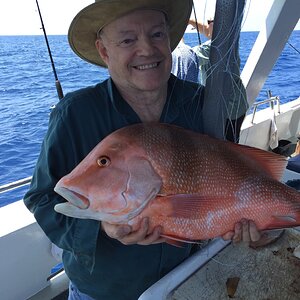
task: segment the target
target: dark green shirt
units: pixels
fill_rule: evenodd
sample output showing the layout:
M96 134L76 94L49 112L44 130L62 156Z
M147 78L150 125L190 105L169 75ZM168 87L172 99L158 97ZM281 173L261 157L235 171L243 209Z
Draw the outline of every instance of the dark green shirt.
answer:
M69 172L106 136L119 128L135 123L141 122L138 116L117 91L111 78L94 86L71 93L58 103L51 113L48 131L43 142L41 152L34 173L30 189L24 199L25 204L34 214L37 221L51 241L64 250L63 259L65 270L70 279L81 291L96 299L115 300L135 300L150 286L189 256L190 247L179 248L165 244L161 244L146 246L134 245L126 246L115 240L108 237L104 232L100 231L100 223L94 220L78 219L64 216L55 212L53 208L56 204L65 201L53 189L58 180ZM168 94L160 122L175 124L202 133L201 110L203 98L203 87L193 83L182 81L171 75L168 85Z

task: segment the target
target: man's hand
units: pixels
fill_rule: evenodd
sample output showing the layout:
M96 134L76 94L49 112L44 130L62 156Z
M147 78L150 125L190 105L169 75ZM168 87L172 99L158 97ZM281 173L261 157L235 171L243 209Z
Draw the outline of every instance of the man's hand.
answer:
M149 218L144 218L141 222L139 229L133 232L131 226L127 225L120 225L112 224L105 222L101 222L101 226L103 231L110 237L116 239L122 243L126 245L130 245L134 244L145 245L155 244L165 242L165 239L160 237L161 231L162 230L161 226L155 227L153 231L149 234Z
M243 242L249 245L252 243L250 242L255 242L259 241L262 237L262 233L258 231L258 230L254 222L251 220L242 219L241 221L235 224L235 230L227 233L221 237L225 240L231 240L235 243Z
M206 22L208 23L204 23L199 21L196 22L196 20L191 18L188 23L194 27L194 28L198 28L199 32L203 34L208 38L210 39L212 38L213 26L213 20L211 19Z

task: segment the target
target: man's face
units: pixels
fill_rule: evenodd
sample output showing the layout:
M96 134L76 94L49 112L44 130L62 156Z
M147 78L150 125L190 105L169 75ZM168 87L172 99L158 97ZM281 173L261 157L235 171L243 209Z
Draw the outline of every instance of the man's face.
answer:
M165 17L163 13L155 10L138 10L120 18L112 22L104 27L101 32L101 38L96 41L96 46L100 55L107 65L111 76L116 85L122 90L127 92L148 91L154 91L166 86L166 84L169 78L171 69L171 54L168 31Z

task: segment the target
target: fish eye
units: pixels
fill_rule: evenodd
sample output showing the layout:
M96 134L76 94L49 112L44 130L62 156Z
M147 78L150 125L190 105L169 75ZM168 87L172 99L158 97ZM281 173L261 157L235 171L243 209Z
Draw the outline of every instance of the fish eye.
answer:
M102 156L97 159L97 164L101 167L106 167L110 165L110 161L111 162L109 157L105 156Z

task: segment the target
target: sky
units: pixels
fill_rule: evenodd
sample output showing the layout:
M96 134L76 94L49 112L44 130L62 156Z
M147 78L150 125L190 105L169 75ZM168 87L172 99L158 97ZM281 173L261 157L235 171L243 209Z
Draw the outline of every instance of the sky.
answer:
M42 35L41 24L38 13L36 4L36 0L1 0L0 5L0 35ZM93 0L38 0L46 31L48 35L57 34L67 35L69 26L74 16L84 7L94 2ZM242 28L242 31L258 31L274 0L247 0L246 10ZM213 11L215 0L194 0L197 15L197 19L213 18ZM299 21L295 29L300 30L300 23Z

